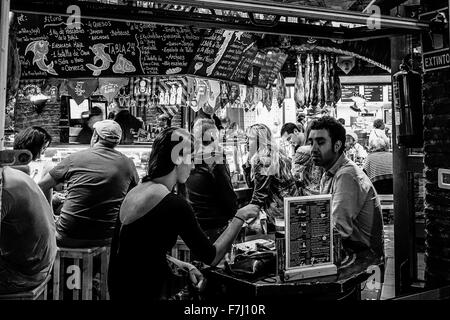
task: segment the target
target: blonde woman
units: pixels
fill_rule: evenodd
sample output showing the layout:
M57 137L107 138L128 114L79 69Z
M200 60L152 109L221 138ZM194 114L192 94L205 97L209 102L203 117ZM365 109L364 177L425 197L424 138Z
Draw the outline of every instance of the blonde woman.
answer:
M244 173L246 181L249 187L254 189L250 203L258 206L267 213L268 225L268 231L272 231L275 225L275 218L284 219L284 207L283 198L287 196L297 196L300 194L291 171L291 163L288 157L278 149L276 145L272 140L272 134L269 128L263 124L255 124L247 129L247 146L249 150L247 162L243 166Z

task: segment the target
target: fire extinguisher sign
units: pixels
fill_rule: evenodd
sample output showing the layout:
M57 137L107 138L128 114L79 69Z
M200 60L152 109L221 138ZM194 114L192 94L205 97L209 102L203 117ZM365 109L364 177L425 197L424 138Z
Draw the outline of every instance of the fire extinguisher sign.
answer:
M422 44L423 70L426 72L442 69L450 67L449 22L449 7L445 7L440 9L422 14L419 15L419 19L431 22L430 23L430 29L427 31L422 33Z

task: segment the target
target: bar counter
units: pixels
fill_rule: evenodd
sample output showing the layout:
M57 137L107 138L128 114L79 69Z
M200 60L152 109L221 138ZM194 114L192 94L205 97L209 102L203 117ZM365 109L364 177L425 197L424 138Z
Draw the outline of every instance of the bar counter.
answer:
M366 251L350 256L347 263L338 268L338 273L335 275L312 278L289 282L284 282L274 273L268 275L254 280L250 280L238 277L227 272L224 268L218 267L209 267L202 270L207 280L207 285L204 293L205 299L210 299L231 298L235 299L257 297L262 298L297 297L308 300L335 300L350 299L359 300L361 292L361 284L367 281L372 274L373 270L377 267L381 270L381 283L383 282L384 266L384 260Z

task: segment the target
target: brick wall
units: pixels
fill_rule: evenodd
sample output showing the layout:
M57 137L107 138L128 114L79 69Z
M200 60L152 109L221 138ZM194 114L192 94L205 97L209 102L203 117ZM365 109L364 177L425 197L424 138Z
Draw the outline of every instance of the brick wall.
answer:
M450 69L443 69L426 73L423 78L424 148L425 201L426 237L425 259L426 265L425 276L428 287L439 287L450 283L450 190L438 189L437 172L439 168L450 168ZM448 6L448 1L423 0L422 3L427 11Z
M450 168L450 68L425 74L423 88L424 130L424 160L425 188L426 250L425 254L426 264L425 276L428 287L441 286L445 283L450 283L450 190L438 188L437 174L438 168Z

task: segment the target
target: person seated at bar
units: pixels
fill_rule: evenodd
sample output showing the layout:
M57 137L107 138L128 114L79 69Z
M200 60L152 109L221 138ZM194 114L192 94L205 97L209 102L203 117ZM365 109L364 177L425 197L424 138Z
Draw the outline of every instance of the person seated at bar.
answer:
M127 194L121 208L112 243L108 274L108 284L111 300L157 300L166 299L171 296L170 290L174 277L169 267L166 255L176 243L179 235L192 252L198 259L213 266L218 264L230 248L245 221L257 217L258 206L248 205L239 209L227 228L212 245L198 224L191 206L182 196L173 193L175 185L185 183L189 176L192 168L192 138L187 130L171 127L161 132L155 139L149 159L147 175L143 178L141 183ZM187 271L194 284L199 286L203 277L199 271L190 264L172 259Z
M280 134L283 139L292 145L293 149L292 162L292 173L298 188L302 195L310 195L319 194L319 186L320 178L323 172L323 170L312 162L310 154L310 146L305 145L307 136L307 132L303 132L303 127L292 123L287 123L282 126Z
M322 167L318 166L312 161L311 152L311 145L303 145L298 147L296 151L292 160L292 173L298 187L302 195L307 196L320 194L320 180L324 171ZM305 139L305 143L307 142L307 138L310 131L311 121L306 128Z
M215 241L225 229L228 224L228 220L232 218L237 212L237 197L233 189L230 172L223 149L218 145L219 137L217 127L212 119L198 119L195 124L193 130L195 153L194 167L186 183L187 198L194 211L200 226L211 241Z
M311 154L315 164L321 166L326 170L321 179L320 194L332 194L332 212L333 224L343 238L343 247L346 251L359 252L368 250L379 256L384 256L383 233L383 223L380 202L374 187L367 175L352 161L348 159L344 152L345 148L346 134L345 128L335 119L327 115L314 121L311 125L311 130L308 140L312 147Z
M22 130L14 136L13 150L22 150L24 149L30 151L32 155L32 162L25 167L17 166L16 168L29 174L37 184L40 180L52 167L51 163L48 162L38 163L38 161L51 143L52 139L51 135L44 129L38 126L32 126Z
M386 133L385 125L382 119L375 119L373 123L373 128L370 133L369 136L369 144L371 140L379 139L383 140L384 143L387 147L386 151L388 151L389 150L390 140L387 136ZM373 151L370 149L370 145L369 147L369 151Z
M129 190L137 185L139 178L134 163L127 157L115 149L121 138L122 131L118 123L112 120L105 120L94 123L94 133L91 140L91 147L72 154L64 159L47 174L38 184L47 196L48 190L59 183L67 182L67 195L56 224L58 246L65 247L78 248L108 245L111 240L115 224L122 201Z
M263 124L255 124L247 129L247 145L249 150L247 160L243 167L244 176L248 186L253 189L252 197L250 203L256 205L267 214L268 231L274 231L275 223L276 219L284 220L284 197L289 196L298 196L300 194L291 171L291 162L287 156L278 149L274 141L272 141L272 134L269 128Z
M284 140L290 144L291 144L294 153L296 152L297 148L305 144L305 134L304 129L302 126L300 127L293 123L286 123L282 126L280 134L283 140Z
M348 131L347 133L346 131L345 150L346 154L348 158L353 161L358 162L364 162L367 156L367 151L358 142L358 137L356 133L352 131Z
M374 137L369 140L369 150L371 150L367 157L363 167L364 172L366 173L372 182L378 194L393 194L393 156L392 152L389 152L389 146L386 140L380 137Z
M31 290L43 283L51 271L56 254L55 224L50 206L37 184L25 173L10 167L4 167L0 169L1 179L0 188L1 196L0 233L0 294L12 294Z
M78 134L77 139L76 137L76 142L82 144L89 144L91 140L93 133L93 127L96 122L103 120L103 114L102 110L98 107L93 107L90 111L86 111L82 112L81 117L83 122L81 131Z

